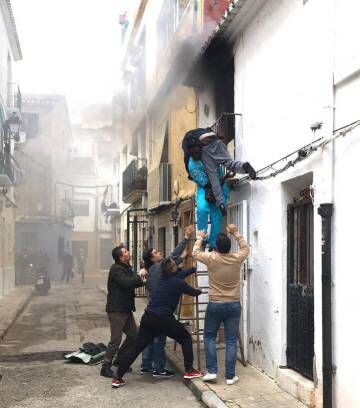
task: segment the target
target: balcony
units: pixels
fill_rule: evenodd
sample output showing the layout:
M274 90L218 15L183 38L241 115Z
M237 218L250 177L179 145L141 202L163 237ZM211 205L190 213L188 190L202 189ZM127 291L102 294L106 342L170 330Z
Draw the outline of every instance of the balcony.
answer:
M153 170L149 175L148 201L148 205L149 209L155 209L165 205L170 205L172 197L171 178L171 164L167 163L161 163L159 167Z
M146 192L147 188L147 168L146 159L134 159L128 166L123 173L123 202L128 203L133 203L140 199Z
M21 112L22 104L22 96L18 84L14 83L8 83L7 103L7 107L11 109L16 109L20 112Z

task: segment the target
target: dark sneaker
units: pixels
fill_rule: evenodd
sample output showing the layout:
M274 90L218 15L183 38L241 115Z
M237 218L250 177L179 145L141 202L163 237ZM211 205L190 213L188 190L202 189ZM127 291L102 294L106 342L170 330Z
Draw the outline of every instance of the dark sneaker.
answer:
M175 374L174 372L166 369L164 369L164 370L160 372L158 371L154 371L153 373L153 377L158 378L170 378L174 376Z
M200 371L193 369L191 371L187 372L184 373L184 379L192 379L199 378L203 377L204 374Z
M112 370L110 365L103 365L100 372L100 375L107 378L113 378L115 375L113 371Z
M152 369L141 368L140 373L142 374L140 375L149 374L153 374L154 372L154 370Z
M113 378L112 384L112 388L118 388L125 385L126 384L124 380L121 378Z

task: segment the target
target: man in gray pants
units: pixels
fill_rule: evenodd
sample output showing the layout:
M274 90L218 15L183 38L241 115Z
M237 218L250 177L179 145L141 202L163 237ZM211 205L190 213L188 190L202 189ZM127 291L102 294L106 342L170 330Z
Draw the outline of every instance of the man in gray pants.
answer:
M222 165L232 172L241 174L248 173L251 179L256 179L256 172L248 162L242 162L233 160L227 149L226 145L220 139L210 128L197 128L186 133L183 144L185 155L191 156L197 153L200 148L201 150L201 159L205 167L206 171L217 205L218 205L223 216L226 216L226 209L225 202L218 171L220 165Z

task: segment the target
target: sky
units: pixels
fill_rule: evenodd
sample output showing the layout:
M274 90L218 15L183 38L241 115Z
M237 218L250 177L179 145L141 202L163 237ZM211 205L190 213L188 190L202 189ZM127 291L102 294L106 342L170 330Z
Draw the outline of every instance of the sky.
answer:
M131 7L132 0L11 0L23 54L23 61L16 63L15 71L22 93L56 93L66 95L73 120L77 121L79 111L85 106L110 101L113 94L119 84L119 61L121 49L121 27L118 22L119 15Z

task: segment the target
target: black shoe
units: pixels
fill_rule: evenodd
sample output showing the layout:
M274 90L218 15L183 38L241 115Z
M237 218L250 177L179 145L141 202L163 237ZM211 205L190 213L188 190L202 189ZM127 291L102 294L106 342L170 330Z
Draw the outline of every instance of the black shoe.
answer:
M153 374L154 372L154 370L152 369L147 369L141 368L140 373L142 374L140 375L149 374Z
M174 376L175 374L175 373L169 370L165 369L161 372L155 371L153 373L153 377L158 378L170 378Z
M250 179L255 180L257 179L257 174L255 170L251 165L250 163L246 162L242 165L243 169L247 174L249 174Z
M107 364L105 365L103 365L100 372L100 375L107 378L114 378L115 376L115 374L111 368L111 366Z
M227 210L224 204L220 204L219 207L221 213L224 218L227 214Z

